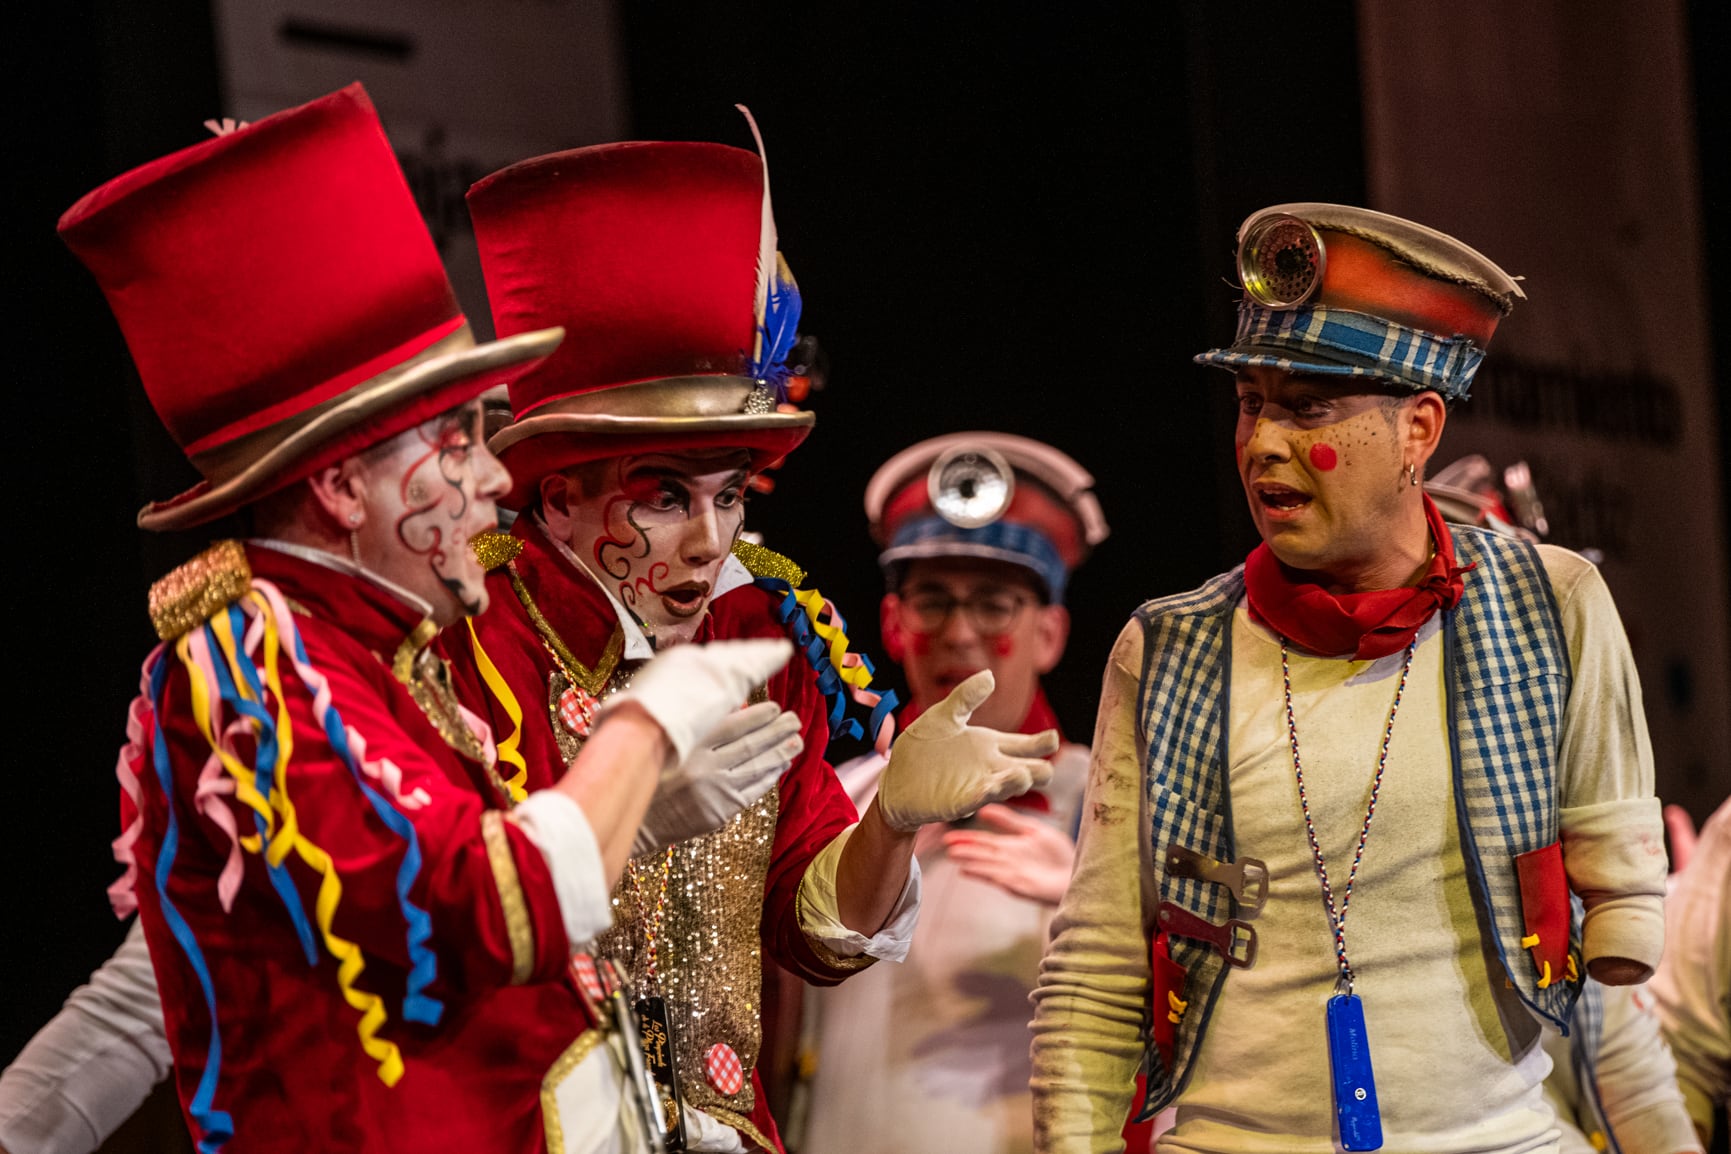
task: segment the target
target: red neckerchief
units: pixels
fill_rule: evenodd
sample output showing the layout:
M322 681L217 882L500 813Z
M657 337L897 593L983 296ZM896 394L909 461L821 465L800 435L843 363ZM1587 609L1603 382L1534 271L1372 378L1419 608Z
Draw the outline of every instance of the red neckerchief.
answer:
M1357 660L1370 660L1401 652L1412 640L1418 630L1436 611L1453 609L1464 592L1461 576L1469 567L1456 567L1451 532L1428 494L1423 499L1426 520L1436 548L1430 562L1416 584L1392 589L1335 595L1316 584L1294 581L1264 542L1251 552L1245 564L1246 593L1253 618L1312 654L1328 656L1350 653Z
M1061 725L1046 696L1042 685L1037 684L1034 698L1025 717L1016 732L1020 734L1035 734L1051 728L1058 731L1061 744L1064 740ZM1003 803L1015 808L1048 814L1051 809L1050 801L1042 791L1034 790ZM924 711L911 702L903 710L899 719L899 728L904 730Z

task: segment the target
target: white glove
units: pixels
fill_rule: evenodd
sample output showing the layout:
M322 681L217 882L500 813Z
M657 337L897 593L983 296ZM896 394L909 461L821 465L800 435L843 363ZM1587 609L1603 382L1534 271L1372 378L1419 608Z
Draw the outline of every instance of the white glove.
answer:
M647 711L673 744L676 763L685 761L706 735L747 700L750 691L783 667L793 654L792 644L785 639L713 642L705 645L685 644L659 654L634 675L630 688L603 701L599 715L632 701Z
M765 701L731 713L705 737L696 750L676 766L663 773L649 809L630 849L633 857L721 828L729 819L767 794L803 749L801 717Z
M1032 735L1010 734L966 724L972 713L989 697L996 683L991 672L985 669L962 682L946 698L914 721L892 745L888 762L881 775L876 803L887 825L900 832L912 832L925 823L959 820L978 811L983 805L1016 796L1049 783L1053 767L1043 759L1058 750L1059 742L1055 729Z
M686 1149L689 1154L747 1154L747 1148L736 1130L703 1111L692 1106L681 1098L686 1130Z

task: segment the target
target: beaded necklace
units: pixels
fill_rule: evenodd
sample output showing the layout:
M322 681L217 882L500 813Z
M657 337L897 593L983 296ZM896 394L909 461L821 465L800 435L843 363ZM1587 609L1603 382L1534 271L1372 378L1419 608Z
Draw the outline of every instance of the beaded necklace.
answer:
M1350 995L1353 984L1353 972L1347 956L1345 940L1345 921L1357 874L1362 861L1383 780L1394 723L1408 678L1417 641L1416 637L1406 648L1398 683L1384 729L1367 809L1340 904L1337 910L1327 867L1319 844L1304 782L1293 703L1287 638L1281 637L1281 656L1285 709L1289 743L1307 837L1329 916L1340 975L1339 985Z

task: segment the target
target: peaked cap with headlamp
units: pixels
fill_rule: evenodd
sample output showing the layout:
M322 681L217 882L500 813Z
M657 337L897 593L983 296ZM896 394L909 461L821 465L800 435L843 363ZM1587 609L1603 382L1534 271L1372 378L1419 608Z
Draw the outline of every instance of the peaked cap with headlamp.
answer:
M1030 571L1051 603L1062 603L1069 575L1110 532L1093 489L1093 477L1069 456L1046 444L1011 434L975 431L946 435L920 442L895 455L875 472L865 491L865 507L875 539L884 548L878 560L893 587L908 561L942 558L975 558L1006 562Z
M1415 391L1434 390L1448 400L1464 400L1497 325L1525 295L1516 280L1477 251L1450 236L1401 218L1357 207L1316 203L1271 206L1248 217L1238 231L1238 271L1243 291L1234 343L1196 356L1196 362L1229 369L1259 365L1308 374L1369 378Z

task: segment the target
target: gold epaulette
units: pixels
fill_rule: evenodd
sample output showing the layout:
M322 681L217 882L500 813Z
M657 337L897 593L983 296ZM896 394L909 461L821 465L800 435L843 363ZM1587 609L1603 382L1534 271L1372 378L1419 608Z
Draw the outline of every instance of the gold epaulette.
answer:
M754 577L769 577L785 581L793 588L800 588L806 577L806 572L789 558L759 545L744 541L736 541L731 550L734 557L741 562Z
M246 595L251 586L252 576L243 546L237 540L224 540L215 544L153 584L149 594L149 610L153 626L162 641L172 641L201 626L226 606Z
M524 547L521 540L507 533L495 532L484 532L474 536L469 543L473 553L486 570L491 571L502 567L519 555Z

